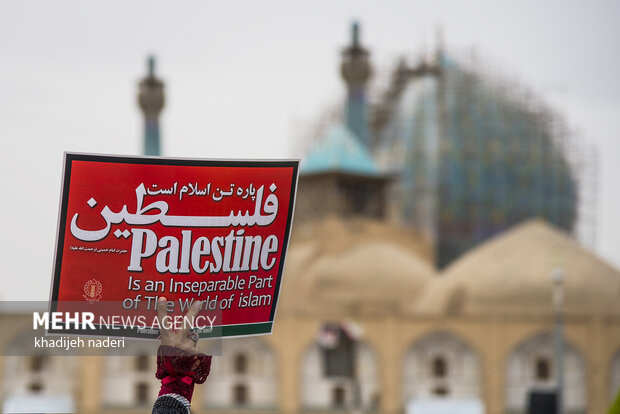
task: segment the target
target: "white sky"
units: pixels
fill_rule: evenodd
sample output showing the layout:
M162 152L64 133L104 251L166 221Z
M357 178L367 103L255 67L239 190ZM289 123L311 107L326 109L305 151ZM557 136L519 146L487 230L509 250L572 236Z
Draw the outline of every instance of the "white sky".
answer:
M4 156L1 167L4 190L0 210L5 225L0 237L2 300L44 300L48 299L58 207L63 151L127 154L140 154L142 141L142 119L136 104L137 81L146 71L145 57L152 51L158 58L158 74L166 81L167 105L162 116L164 155L209 158L262 158L291 156L301 124L310 123L327 107L342 98L345 90L338 73L339 51L349 40L349 25L353 18L362 23L362 41L371 51L376 70L387 70L400 54L410 56L431 43L435 25L443 25L447 49L461 51L473 49L533 90L567 117L570 127L580 131L583 140L599 149L596 252L620 268L620 197L615 180L620 177L620 28L620 2L610 1L377 1L170 1L0 1L0 134Z

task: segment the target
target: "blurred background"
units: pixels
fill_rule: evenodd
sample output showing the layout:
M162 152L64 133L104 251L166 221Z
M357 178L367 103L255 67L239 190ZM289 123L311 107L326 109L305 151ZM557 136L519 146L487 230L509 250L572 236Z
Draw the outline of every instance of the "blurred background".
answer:
M5 1L0 3L0 134L7 155L1 165L6 195L0 208L8 227L2 233L2 300L47 300L52 267L63 151L204 158L302 158L294 226L274 336L225 340L223 356L214 359L212 377L195 392L195 412L253 412L504 413L604 413L620 389L620 220L615 178L620 176L620 109L618 4L610 1L492 2L283 2L149 2ZM4 412L31 412L35 405L48 412L148 412L159 388L153 377L154 356L135 357L8 357L1 360L0 397ZM11 348L20 334L20 315L3 316L3 347Z

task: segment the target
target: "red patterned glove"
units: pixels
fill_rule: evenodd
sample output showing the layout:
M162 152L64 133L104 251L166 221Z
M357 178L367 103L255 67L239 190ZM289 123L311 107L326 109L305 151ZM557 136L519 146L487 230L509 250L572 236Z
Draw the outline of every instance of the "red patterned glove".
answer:
M204 383L210 373L211 356L199 353L193 354L172 346L162 345L158 348L156 378L161 379L162 385L158 396L169 394L178 394L190 401L192 396L195 383Z

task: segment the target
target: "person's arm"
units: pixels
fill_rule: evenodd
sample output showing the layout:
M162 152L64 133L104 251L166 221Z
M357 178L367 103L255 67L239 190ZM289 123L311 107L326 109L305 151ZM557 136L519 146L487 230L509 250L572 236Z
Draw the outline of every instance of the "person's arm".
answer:
M190 333L189 327L184 325L181 329L174 331L166 320L168 315L166 304L166 299L161 297L158 304L158 317L160 328L160 336L161 344L158 350L157 359L157 369L156 376L162 383L158 398L154 404L152 414L189 414L191 400L195 383L204 383L210 371L211 357L198 352L196 346L198 339L197 333ZM186 314L186 320L193 320L201 309L201 301L195 301Z

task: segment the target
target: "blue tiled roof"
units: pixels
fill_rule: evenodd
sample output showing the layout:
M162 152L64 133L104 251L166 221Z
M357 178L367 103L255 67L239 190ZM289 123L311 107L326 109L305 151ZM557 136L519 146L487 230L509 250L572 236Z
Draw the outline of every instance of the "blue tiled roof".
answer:
M353 133L345 126L340 124L330 128L325 138L312 149L302 162L301 169L301 174L309 174L334 171L376 176L381 174L374 160L369 152L359 141Z

